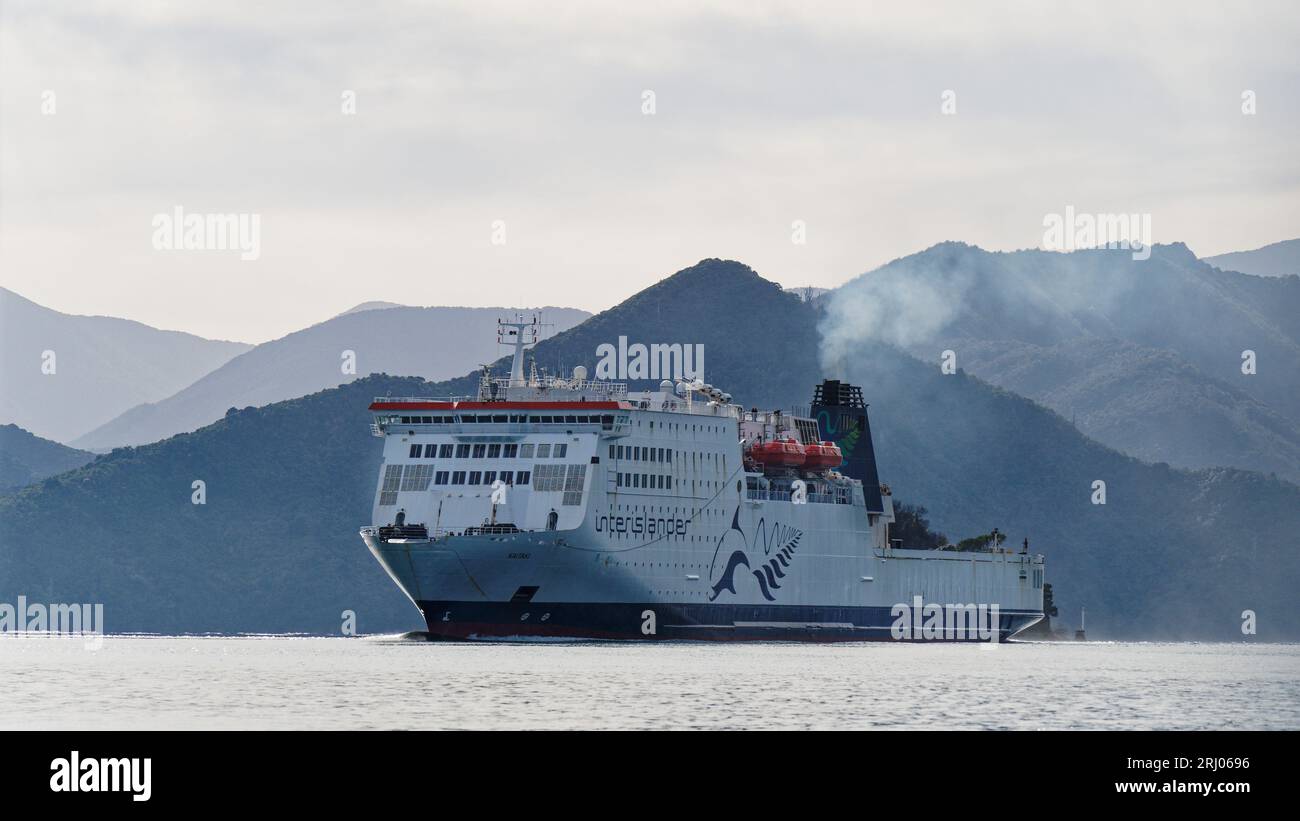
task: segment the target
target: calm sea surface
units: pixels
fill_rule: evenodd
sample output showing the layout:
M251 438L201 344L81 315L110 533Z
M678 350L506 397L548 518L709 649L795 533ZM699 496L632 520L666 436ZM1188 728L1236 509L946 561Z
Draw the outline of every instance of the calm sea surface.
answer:
M266 729L619 728L678 729L877 728L1300 729L1300 644L1027 643L998 646L873 644L857 645L751 644L437 644L401 637L328 638L270 637L107 637L99 650L88 649L83 639L0 636L0 728L243 728Z

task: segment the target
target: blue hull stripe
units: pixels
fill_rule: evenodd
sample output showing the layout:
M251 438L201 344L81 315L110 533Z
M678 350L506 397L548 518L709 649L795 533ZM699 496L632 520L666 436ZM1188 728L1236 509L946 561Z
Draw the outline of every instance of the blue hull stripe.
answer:
M830 607L764 604L642 603L469 602L419 601L431 637L454 639L529 637L551 637L657 640L800 640L823 641L895 641L891 629L896 620L888 607ZM999 638L1004 640L1043 618L1041 611L1000 611ZM973 628L965 639L949 637L929 641L979 641ZM653 632L647 632L651 621L647 613L653 613Z

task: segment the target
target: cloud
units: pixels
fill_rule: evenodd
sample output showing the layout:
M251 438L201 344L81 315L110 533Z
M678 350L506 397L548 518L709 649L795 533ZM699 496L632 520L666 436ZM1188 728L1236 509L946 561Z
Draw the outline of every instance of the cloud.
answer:
M62 310L117 314L223 337L265 340L369 299L484 305L512 293L522 302L560 302L597 310L702 257L735 257L788 284L838 285L850 274L948 238L1008 249L1036 244L1043 214L1071 204L1091 211L1150 211L1161 240L1183 239L1206 255L1292 236L1300 194L1292 141L1300 116L1292 53L1300 15L1286 4L1253 5L1248 16L1229 6L1104 4L1099 11L1044 9L1033 3L943 4L913 11L887 4L656 3L642 8L576 4L130 3L54 4L10 1L0 10L0 122L0 283ZM264 252L255 273L212 258L158 257L148 243L151 216L180 204L188 210L262 213ZM1260 114L1250 119L1238 111L1242 88L1257 90ZM489 225L500 218L510 226L505 248L489 245ZM39 95L47 88L58 94L58 115L41 116ZM956 90L958 114L939 114L942 90ZM340 114L342 90L357 92L357 115ZM809 225L806 246L789 241L796 218ZM639 111L645 88L658 95L653 118ZM275 301L275 311L248 311L259 300Z

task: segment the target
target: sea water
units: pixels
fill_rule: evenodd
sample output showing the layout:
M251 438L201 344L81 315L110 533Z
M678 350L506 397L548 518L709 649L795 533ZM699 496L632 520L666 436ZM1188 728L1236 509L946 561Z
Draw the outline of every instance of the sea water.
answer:
M0 728L120 729L241 728L266 729L1109 729L1300 729L1300 644L1260 644L1052 642L993 645L920 644L668 643L434 643L411 637L104 637L100 643L84 639L10 635L0 637Z

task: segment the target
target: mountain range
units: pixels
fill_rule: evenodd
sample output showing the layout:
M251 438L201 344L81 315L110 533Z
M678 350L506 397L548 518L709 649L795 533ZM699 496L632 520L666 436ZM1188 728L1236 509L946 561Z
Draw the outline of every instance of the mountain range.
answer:
M1227 253L1220 255L1202 258L1206 263L1222 269L1263 276L1300 275L1300 238L1270 244L1253 250Z
M0 424L13 423L39 436L68 443L136 405L166 398L251 347L245 343L209 340L186 333L156 329L135 321L108 317L69 315L45 308L9 290L0 287Z
M366 303L336 317L253 348L227 362L166 399L136 406L71 442L72 446L92 450L150 443L181 432L192 431L218 419L231 407L259 406L311 393L376 371L440 380L457 376L481 363L499 357L495 321L517 309L489 308L392 306L388 303ZM566 330L591 315L577 309L548 307L525 313L539 313L552 330Z
M1300 303L1300 277L1265 278L1216 269L1195 257L1183 244L1155 246L1149 260L1134 260L1128 251L1094 250L1063 254L1040 251L990 252L960 243L944 243L873 270L844 285L828 298L826 333L830 343L876 341L897 345L938 369L945 351L952 352L955 366L1054 409L1091 438L1146 461L1184 467L1235 466L1300 481ZM1242 372L1247 350L1253 358L1254 373Z
M804 406L822 376L842 376L862 386L870 404L882 477L899 501L923 504L934 527L956 539L998 528L1047 556L1048 574L1065 622L1086 605L1090 636L1118 638L1239 638L1243 612L1257 613L1260 639L1300 639L1299 568L1294 560L1300 529L1300 487L1256 473L1230 468L1188 470L1144 462L1092 440L1061 414L964 371L942 373L936 352L921 358L880 337L873 324L882 320L851 287L807 303L738 262L705 260L538 344L537 362L595 367L597 347L615 341L704 344L706 378L747 406ZM0 498L0 600L103 601L110 631L297 631L338 633L342 610L354 610L363 632L419 629L419 617L362 547L356 528L368 522L381 446L369 433L366 406L374 395L460 395L474 390L476 372L440 383L376 374L296 399L229 412L209 426L141 447L119 449L86 465ZM1033 344L1059 344L1048 328L1020 328ZM206 504L192 504L195 480L204 481ZM970 249L942 246L939 252L961 261ZM1093 504L1097 480L1106 482L1106 504ZM1079 309L1073 315L1080 325L1103 316ZM1103 315L1119 325L1123 311Z

